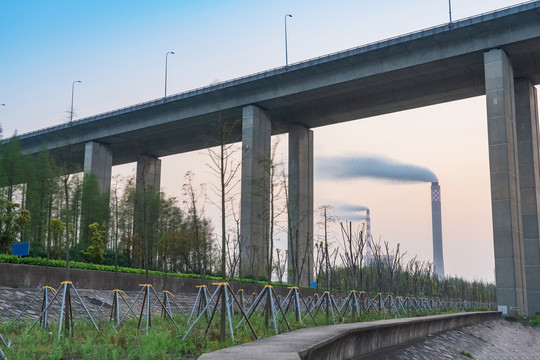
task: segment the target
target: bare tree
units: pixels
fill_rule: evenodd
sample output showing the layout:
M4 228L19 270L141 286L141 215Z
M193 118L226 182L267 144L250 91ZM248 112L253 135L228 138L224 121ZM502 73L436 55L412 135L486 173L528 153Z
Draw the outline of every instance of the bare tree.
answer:
M316 211L321 217L321 221L317 224L323 227L324 234L323 237L323 242L325 262L325 277L326 275L325 288L327 289L331 289L330 275L331 263L331 259L329 249L328 229L330 224L336 221L336 218L330 214L334 206L328 205L323 205L316 209Z
M385 250L384 259L388 271L389 279L389 285L391 290L395 295L399 295L398 292L398 286L396 276L396 271L400 270L402 260L406 253L400 254L400 244L398 243L394 249L390 249L389 243L385 240L384 245Z
M281 256L281 250L280 248L276 248L276 259L274 267L275 265L276 272L280 285L282 285L283 279L283 277L286 271L286 261L287 255L285 250L285 256Z
M301 274L303 266L300 262L301 257L300 252L298 248L298 230L293 228L292 220L290 215L292 210L290 208L290 204L288 196L289 190L288 192L287 176L283 170L281 176L282 178L282 182L286 199L287 209L287 223L288 245L288 261L287 270L289 282L292 282L294 286L299 286Z
M372 242L372 250L373 256L372 263L372 267L374 266L376 274L375 273L376 278L377 290L378 292L382 292L384 288L385 263L383 259L382 246L381 248L380 240L376 243Z
M362 229L353 233L352 222L349 222L347 228L346 224L340 223L342 234L342 247L343 251L341 257L343 265L351 272L351 280L350 282L351 288L362 289L362 272L363 252L366 244Z
M113 189L110 200L112 204L111 209L112 213L111 220L114 224L111 224L110 228L113 232L112 237L114 242L115 262L115 273L113 285L117 289L117 279L118 257L118 247L119 233L120 211L119 207L120 199L119 190L119 186L122 181L120 174L114 177Z
M315 250L315 263L314 265L315 277L317 284L316 288L318 292L318 290L320 282L320 278L324 270L325 255L323 242L317 242L314 244Z
M411 273L412 277L412 288L414 296L417 297L418 295L421 291L421 282L422 268L423 266L422 261L418 260L416 256L408 262L408 271Z
M204 206L206 193L204 185L201 185L200 189L195 189L193 182L194 173L188 170L184 176L186 183L182 186L183 190L183 195L187 199L183 201L188 204L188 212L192 230L195 249L195 255L196 259L195 264L195 271L200 273L203 278L206 276L206 270L204 265L206 262L204 258L207 256L205 250L206 246L203 242L201 226L201 219L204 212ZM202 206L200 204L202 198Z
M267 240L268 254L267 265L268 267L267 272L268 284L271 283L274 246L274 240L277 218L284 213L287 207L286 205L280 207L278 203L281 199L281 194L284 188L278 178L277 174L284 173L283 166L283 162L276 162L276 152L279 144L279 140L276 140L273 145L269 164L270 182L270 214L269 218L270 222L270 228L268 234L268 242ZM276 171L281 167L281 172Z
M226 247L227 245L227 265L229 269L230 279L232 282L234 279L236 270L240 259L239 254L239 246L238 237L231 240L230 235L227 238Z
M218 207L221 212L221 269L223 282L226 280L226 234L227 204L231 198L235 196L235 189L240 180L237 174L241 164L240 162L235 160L234 156L241 148L237 145L230 143L231 134L237 123L228 124L222 121L220 103L219 92L218 95L217 104L218 112L217 127L216 132L218 136L219 146L217 150L209 148L209 157L212 164L208 166L219 179L219 185L212 188L220 200ZM220 338L221 342L225 340L225 292L223 292L222 301L221 317Z
M241 262L242 260L242 249L245 244L246 238L241 236L240 228L240 220L239 211L234 210L240 208L234 204L236 198L232 198L228 201L232 202L230 207L234 223L234 228L229 231L233 234L233 239L230 239L230 234L227 238L227 254L230 278L232 282L238 270L238 277L241 278L242 276L241 272L242 266Z
M432 280L431 282L434 272L434 267L432 262L430 261L425 261L422 265L421 283L422 295L425 296L430 296L432 293Z
M340 288L339 280L336 275L335 277L334 275L336 271L334 270L338 267L336 263L338 258L339 253L339 249L337 248L333 248L331 253L330 254L330 288L327 290L331 291L335 288L336 289Z

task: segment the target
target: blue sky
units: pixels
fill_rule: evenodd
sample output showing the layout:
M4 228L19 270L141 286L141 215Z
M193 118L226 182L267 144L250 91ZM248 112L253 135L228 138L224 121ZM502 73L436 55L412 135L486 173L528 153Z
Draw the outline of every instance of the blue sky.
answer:
M289 62L299 61L443 23L448 20L448 1L383 1L362 3L358 1L225 1L23 1L8 1L0 14L0 41L2 48L0 59L0 101L9 105L0 119L6 137L15 131L26 132L44 125L52 125L65 120L70 101L71 81L80 79L85 84L77 88L76 116L84 117L159 97L162 93L164 56L167 51L175 51L176 55L169 58L169 93L179 92L283 65L284 59L283 14L290 13L294 16L288 19L289 34ZM465 17L518 2L514 1L463 1L453 0L453 18ZM38 120L29 103L39 108L42 118Z
M165 53L175 51L168 59L168 93L173 94L284 65L284 14L291 13L293 17L287 19L289 62L296 62L448 22L448 0L423 0L411 1L385 0L374 2L346 0L246 1L13 1L4 2L0 18L0 102L7 105L0 108L0 123L5 137L58 124L68 120L73 80L82 80L75 88L75 120L161 97L163 93ZM493 247L492 243L485 110L484 98L474 99L352 122L315 130L315 156L347 156L353 154L371 154L426 167L435 172L441 184L443 200L443 238L447 273L493 281ZM372 224L374 235L394 244L400 242L403 249L426 260L431 257L431 240L429 184L390 184L365 179L339 182L316 179L315 204L353 202L372 208ZM209 182L205 154L195 153L163 159L163 189L169 193L179 194L185 171L195 170L199 182ZM453 0L452 15L454 20L520 3L520 1L488 0ZM114 171L129 173L134 166L128 165Z

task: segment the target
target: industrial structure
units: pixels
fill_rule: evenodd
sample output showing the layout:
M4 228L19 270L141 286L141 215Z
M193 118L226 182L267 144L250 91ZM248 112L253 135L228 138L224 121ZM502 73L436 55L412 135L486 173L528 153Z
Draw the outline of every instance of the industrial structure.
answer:
M371 214L369 208L368 208L364 211L366 211L366 242L365 247L366 245L366 252L364 260L364 265L369 266L372 262L373 260L372 243L373 240L371 230Z
M442 227L441 204L441 192L439 182L433 182L431 186L431 195L432 217L432 227L433 259L434 273L441 279L445 278L442 236Z

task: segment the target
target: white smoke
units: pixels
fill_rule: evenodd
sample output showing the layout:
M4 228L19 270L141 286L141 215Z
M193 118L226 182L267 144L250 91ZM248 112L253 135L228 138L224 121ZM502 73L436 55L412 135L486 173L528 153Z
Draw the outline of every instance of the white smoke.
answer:
M342 204L343 205L338 205L337 208L338 211L351 212L363 212L369 209L368 208L368 207L360 205Z
M381 179L396 182L434 182L438 181L436 175L430 170L420 166L404 163L380 156L352 156L350 157L325 157L317 158L315 170L318 177L329 179L343 179L366 178Z
M368 218L364 215L354 214L349 213L347 214L339 215L338 217L343 220L346 221L354 221L354 222L366 220Z
M348 221L362 221L367 219L367 216L364 214L359 214L360 212L364 212L369 209L366 206L346 204L336 205L336 209L339 218Z

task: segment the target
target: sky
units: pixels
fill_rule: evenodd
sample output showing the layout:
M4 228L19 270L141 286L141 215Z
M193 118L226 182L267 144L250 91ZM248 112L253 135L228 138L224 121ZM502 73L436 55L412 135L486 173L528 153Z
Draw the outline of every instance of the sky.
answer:
M170 0L148 1L119 0L65 1L12 0L4 3L0 17L0 105L0 121L4 138L59 124L69 120L73 81L80 80L74 87L74 120L163 97L164 87L165 53L173 51L168 57L167 93L171 95L281 66L285 63L284 17L287 13L288 61L293 63L449 22L449 2L445 0L386 0L371 2L354 0L192 1ZM485 101L483 96L475 98L313 129L315 160L325 157L375 156L427 168L436 175L441 186L443 238L446 274L494 282L494 268ZM315 174L315 207L323 205L356 205L371 208L373 237L394 245L399 244L408 256L430 261L432 254L431 237L430 182L395 182L363 178L329 179ZM162 191L180 197L185 171L194 170L196 184L213 181L207 168L208 152L200 151L162 158ZM522 1L488 0L452 0L451 5L452 20L457 20L520 3ZM134 164L113 168L114 174L131 174ZM287 137L281 136L279 140L285 162ZM337 230L332 241L336 244L341 240ZM347 216L335 213L344 221Z

